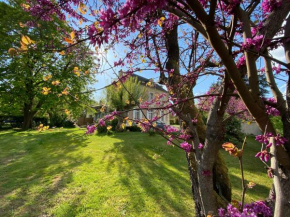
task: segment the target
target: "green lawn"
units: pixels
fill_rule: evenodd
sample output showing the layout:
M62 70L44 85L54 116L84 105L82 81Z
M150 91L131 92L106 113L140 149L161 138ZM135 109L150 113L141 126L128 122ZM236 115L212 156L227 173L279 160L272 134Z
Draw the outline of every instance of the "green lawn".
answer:
M193 216L194 208L188 176L185 155L183 151L166 145L163 138L135 132L129 133L121 133L110 136L84 136L84 130L74 129L57 129L40 133L36 131L21 132L7 131L0 131L0 216L86 216L179 216ZM245 151L246 157L244 161L245 165L245 178L258 184L254 188L250 189L246 197L247 201L262 199L267 196L271 180L267 178L261 162L253 157L259 149L259 144L250 139ZM238 161L226 153L223 153L229 166L233 187L234 199L240 200L241 182L239 174Z

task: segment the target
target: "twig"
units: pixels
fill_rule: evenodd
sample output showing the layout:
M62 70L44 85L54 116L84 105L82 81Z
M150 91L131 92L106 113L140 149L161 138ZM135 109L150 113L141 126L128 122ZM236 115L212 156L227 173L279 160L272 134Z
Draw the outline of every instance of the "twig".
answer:
M244 201L245 195L247 188L245 184L244 174L243 169L242 157L243 153L242 155L239 157L240 171L241 169L242 183L242 200L241 209L240 211L242 212L244 205ZM244 149L246 142L247 137L245 137L242 147L241 152L242 150L242 154L244 150Z

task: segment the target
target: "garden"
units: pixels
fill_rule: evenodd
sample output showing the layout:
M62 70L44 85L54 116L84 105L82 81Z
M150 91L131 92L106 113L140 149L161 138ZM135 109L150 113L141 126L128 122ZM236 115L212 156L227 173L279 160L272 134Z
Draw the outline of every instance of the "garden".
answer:
M2 0L0 7L0 216L185 216L208 217L290 217L290 0L97 0Z
M0 216L135 216L194 216L194 208L192 198L190 181L188 177L188 170L184 152L166 144L165 140L160 135L150 136L146 133L134 132L115 133L109 136L102 134L84 136L84 129L63 129L59 128L43 132L33 131L16 132L12 130L8 131L0 131L0 157L1 161L0 168ZM247 191L246 202L261 200L267 196L271 185L271 180L265 174L264 165L254 155L259 149L259 143L250 137L245 148L245 178L247 183L252 182L257 184ZM224 150L223 155L228 166L233 192L233 200L240 200L242 188L238 160L234 160Z

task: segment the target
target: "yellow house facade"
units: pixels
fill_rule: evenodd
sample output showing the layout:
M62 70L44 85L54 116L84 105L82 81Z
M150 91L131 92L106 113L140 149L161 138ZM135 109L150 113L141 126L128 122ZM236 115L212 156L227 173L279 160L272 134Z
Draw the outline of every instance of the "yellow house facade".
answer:
M149 86L145 85L151 80L138 75L135 75L134 73L133 77L137 77L138 81L140 81L140 85L144 86L146 92L146 96L149 98L145 99L149 102L153 100L155 100L153 104L149 105L149 109L144 109L140 110L137 106L131 111L128 112L128 115L129 119L136 120L147 119L151 120L153 117L158 116L158 121L162 122L169 126L170 122L170 117L168 109L164 109L160 110L155 108L160 108L165 107L168 102L169 93L161 86L157 84L153 84ZM159 99L158 95L159 96L164 96Z

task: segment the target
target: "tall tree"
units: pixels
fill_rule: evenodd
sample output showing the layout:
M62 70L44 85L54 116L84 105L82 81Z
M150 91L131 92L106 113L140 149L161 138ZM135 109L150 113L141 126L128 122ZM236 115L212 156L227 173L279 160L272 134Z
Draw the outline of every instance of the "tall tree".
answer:
M142 86L140 85L141 81L138 81L137 77L130 77L123 83L117 82L116 85L112 85L106 88L106 95L108 104L111 109L115 109L117 112L121 112L119 116L118 117L118 124L116 128L117 131L123 131L122 125L123 121L127 114L122 111L133 109L131 108L137 107L141 100L146 100L146 89Z
M65 51L61 51L61 48L65 46L63 42L63 33L71 30L64 21L62 21L56 17L53 22L39 21L32 23L34 18L20 7L19 2L10 1L10 5L3 2L0 3L0 32L2 40L0 50L1 62L0 81L1 85L0 90L0 96L2 104L1 109L2 114L24 115L23 129L31 128L32 124L32 119L36 113L44 113L55 106L61 104L65 105L63 111L71 110L79 105L82 100L89 100L87 93L82 93L86 87L92 80L92 76L93 58L86 45L80 45ZM46 52L41 51L46 50Z

